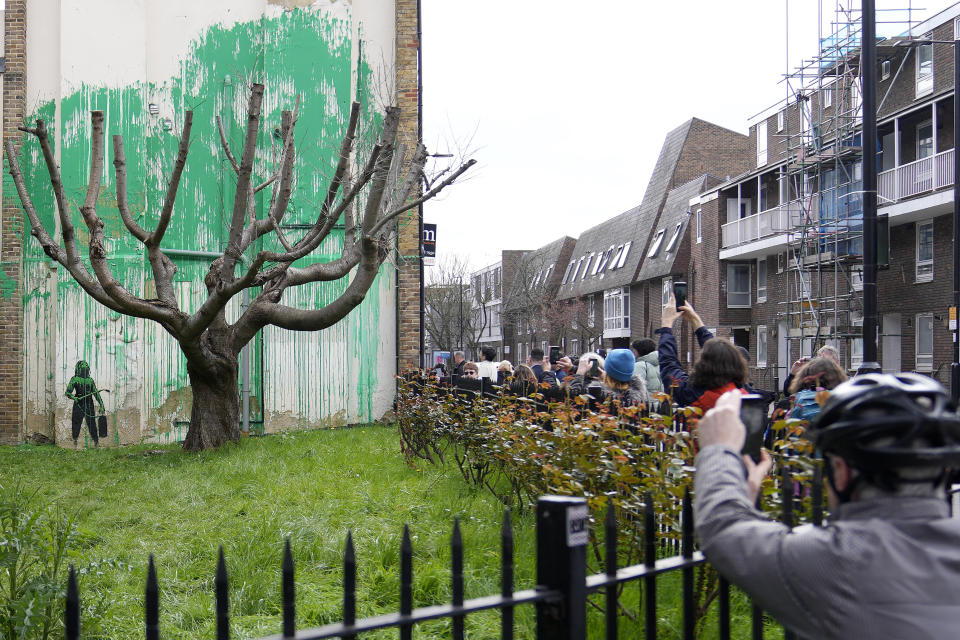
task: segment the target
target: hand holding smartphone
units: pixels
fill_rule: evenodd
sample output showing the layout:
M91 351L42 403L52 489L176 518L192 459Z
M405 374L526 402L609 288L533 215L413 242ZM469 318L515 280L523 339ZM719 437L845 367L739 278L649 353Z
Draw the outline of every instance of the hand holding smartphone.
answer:
M560 360L561 356L561 351L559 346L550 346L549 351L549 361L551 365L555 365Z
M740 418L746 428L746 438L741 453L749 455L757 464L762 460L761 451L766 430L768 403L764 396L757 394L742 395L741 401Z
M678 310L684 305L686 304L687 290L687 283L684 281L678 281L673 283L673 288L675 300L675 305Z

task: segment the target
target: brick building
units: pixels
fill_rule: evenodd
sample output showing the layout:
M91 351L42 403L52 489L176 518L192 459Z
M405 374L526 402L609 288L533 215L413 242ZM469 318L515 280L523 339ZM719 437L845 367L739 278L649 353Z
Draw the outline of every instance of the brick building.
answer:
M762 114L750 127L751 170L692 199L691 207L720 242L716 248L709 239L695 258L704 269L715 269L721 295L715 307L709 300L714 285L699 286L695 295L707 317L725 334L750 350L755 380L768 389L787 375L789 363L827 343L840 348L844 365L852 374L862 361L862 155L860 149L862 109L858 47L849 44L825 49L815 62L820 68L789 100ZM952 353L947 311L952 299L952 227L954 147L952 45L927 41L952 41L960 32L960 6L955 5L913 28L913 37L888 38L877 43L878 113L877 179L881 269L878 274L878 355L884 371L915 370L948 382Z
M689 199L720 180L710 176L724 176L741 172L747 167L749 139L745 136L694 117L667 135L641 203L637 206L584 232L578 240L558 292L559 299L585 301L595 312L603 326L602 345L606 347L626 347L632 340L651 336L659 321L664 285L685 274L690 250L688 205Z

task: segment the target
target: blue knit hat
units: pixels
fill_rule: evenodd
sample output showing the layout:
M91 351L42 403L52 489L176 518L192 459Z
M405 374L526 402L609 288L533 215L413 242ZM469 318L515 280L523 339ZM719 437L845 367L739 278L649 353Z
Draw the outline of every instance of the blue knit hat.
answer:
M635 359L632 351L628 349L615 349L610 351L605 360L605 372L612 378L620 382L628 382L633 376L635 365Z

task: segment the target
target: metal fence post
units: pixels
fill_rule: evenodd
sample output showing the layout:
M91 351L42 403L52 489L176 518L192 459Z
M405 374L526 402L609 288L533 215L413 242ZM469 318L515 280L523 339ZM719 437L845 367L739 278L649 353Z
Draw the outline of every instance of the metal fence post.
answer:
M586 635L586 546L588 539L588 511L585 499L561 496L545 496L538 499L537 508L537 585L539 589L560 591L563 595L561 602L537 603L537 638L555 640L584 640Z

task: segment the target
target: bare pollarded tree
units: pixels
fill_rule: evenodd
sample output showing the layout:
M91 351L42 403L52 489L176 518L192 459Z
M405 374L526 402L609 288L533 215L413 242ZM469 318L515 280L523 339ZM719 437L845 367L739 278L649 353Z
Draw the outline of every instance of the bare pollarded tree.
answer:
M294 187L296 149L293 136L299 105L283 113L280 131L282 146L269 176L257 181L253 168L261 117L264 86L254 83L248 103L244 141L238 161L218 120L222 147L237 177L228 241L222 255L212 262L204 280L209 296L192 315L180 310L172 281L177 268L159 247L173 216L174 206L189 148L193 112L186 113L178 151L156 227L148 231L135 221L127 202L126 165L122 136L113 136L117 208L126 229L143 245L153 273L157 298L147 300L134 295L112 275L105 246L104 223L96 211L104 163L104 116L102 111L92 111L91 165L85 200L79 210L89 233L88 256L92 274L81 258L60 172L45 123L38 119L35 128L20 128L38 140L52 185L61 228L61 242L55 241L43 226L29 193L11 141L6 142L5 148L11 174L34 236L50 258L61 264L91 297L117 313L155 321L176 339L185 357L193 394L190 427L183 445L185 450L209 449L240 438L240 404L238 392L239 352L267 324L294 331L317 331L335 324L362 302L380 267L390 253L396 218L442 191L474 164L473 159L448 169L444 180L434 182L424 194L420 188L428 155L422 144L408 154L396 143L400 109L387 108L379 142L373 145L363 163L354 155L361 106L354 102L334 173L313 225L301 239L291 243L280 230ZM281 300L286 289L315 282L330 282L351 278L343 293L321 308L305 310L285 305ZM344 231L343 249L338 259L297 267L295 262L314 253L342 218ZM234 324L228 321L224 309L231 298L252 287L263 287ZM243 255L258 239L273 234L283 251L260 250L248 265L240 262ZM269 187L272 191L268 210L257 215L254 193Z

